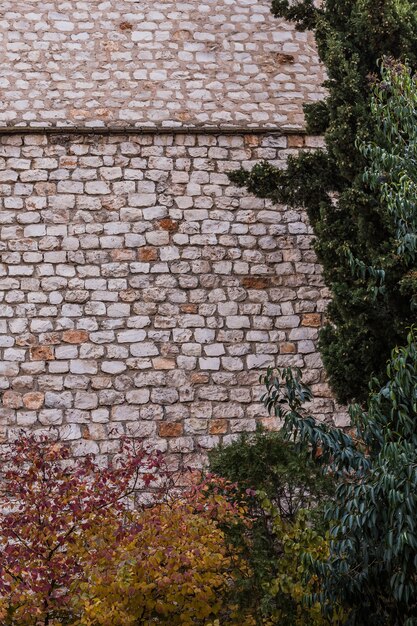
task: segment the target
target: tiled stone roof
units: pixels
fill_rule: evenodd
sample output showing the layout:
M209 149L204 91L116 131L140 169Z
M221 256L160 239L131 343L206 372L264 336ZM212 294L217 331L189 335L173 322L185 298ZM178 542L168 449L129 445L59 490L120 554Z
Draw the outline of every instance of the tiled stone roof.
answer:
M290 24L274 19L270 12L270 0L209 0L181 2L145 0L79 1L50 0L30 1L2 0L0 15L0 126L36 126L177 127L267 127L303 128L302 104L321 97L322 72L311 33L297 33Z

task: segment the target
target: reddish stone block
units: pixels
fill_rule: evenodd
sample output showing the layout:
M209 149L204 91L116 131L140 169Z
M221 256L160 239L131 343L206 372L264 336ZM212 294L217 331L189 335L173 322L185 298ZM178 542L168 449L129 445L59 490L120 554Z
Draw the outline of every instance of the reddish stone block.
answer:
M179 227L179 223L169 218L164 218L159 221L158 224L161 229L170 232L177 232Z
M37 346L30 349L30 354L31 360L46 360L46 361L55 359L54 353L52 348L48 346Z
M288 148L302 148L304 145L304 137L299 135L291 135L287 137L288 144Z
M32 392L24 394L23 399L23 404L25 408L32 410L36 410L40 409L43 405L44 401L44 393L40 392Z
M77 157L69 156L62 156L60 159L60 167L69 168L75 168L77 165Z
M138 251L138 259L141 261L152 261L157 260L158 256L158 252L156 248L143 247L145 248L140 248Z
M270 285L270 279L266 277L254 276L245 276L242 280L242 286L249 289L267 289Z
M64 332L62 338L65 343L76 344L87 342L89 338L88 332L84 330L69 330Z
M160 423L159 428L159 437L177 437L183 435L183 427L182 423L174 422L170 422L166 423Z

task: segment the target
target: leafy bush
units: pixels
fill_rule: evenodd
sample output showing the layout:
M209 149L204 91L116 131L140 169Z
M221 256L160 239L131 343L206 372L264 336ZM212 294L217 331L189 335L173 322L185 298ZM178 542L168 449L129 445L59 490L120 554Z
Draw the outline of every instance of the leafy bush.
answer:
M263 401L269 409L284 419L284 429L288 436L310 445L313 453L320 450L319 460L325 472L330 473L338 481L335 496L325 507L326 518L331 524L330 557L324 560L310 559L310 563L319 577L322 589L315 597L331 615L331 608L341 603L349 609L348 624L354 626L412 626L417 624L417 414L417 337L411 330L405 347L393 349L387 369L388 381L382 388L375 379L371 385L366 411L358 404L350 408L352 427L351 435L317 422L314 418L303 414L302 403L311 396L303 385L297 372L295 376L287 369L279 375L270 370L264 379L268 390Z
M87 563L84 580L75 591L78 598L76 605L80 626L133 626L137 624L167 624L181 626L204 624L219 617L224 625L250 625L254 623L250 616L245 617L233 604L230 598L236 576L247 575L247 567L237 553L231 553L220 524L235 524L238 518L245 524L242 511L220 494L207 493L200 487L183 500L164 502L131 517L131 523L136 524L140 531L126 533L122 541L112 547L113 528L107 528L105 537L86 542L86 550L93 556L92 565Z
M98 468L89 457L78 462L74 469L69 461L69 449L60 442L44 437L37 438L33 435L23 435L11 445L11 451L3 457L4 474L0 484L0 592L1 622L5 625L21 625L48 624L67 615L70 601L69 586L82 572L82 565L76 547L79 534L94 532L109 518L121 516L126 505L121 501L134 491L140 480L149 486L154 480L154 471L159 465L158 457L148 457L142 452L134 453L123 445L125 456L117 468Z
M376 139L380 122L371 115L372 83L369 76L378 72L378 62L384 55L409 61L411 68L417 68L417 4L409 0L309 0L272 0L273 15L294 21L298 30L313 29L317 42L320 59L324 63L328 78L325 83L329 94L323 103L305 105L307 132L325 134L326 150L306 151L289 158L287 170L279 170L265 162L254 167L251 172L240 170L230 176L237 185L246 185L251 192L278 202L306 208L316 236L315 248L323 268L326 282L331 289L332 301L328 309L329 322L321 332L320 349L332 389L342 403L352 399L366 399L369 380L373 374L383 378L385 365L392 347L404 343L408 328L414 320L414 313L410 307L409 284L404 283L404 289L398 289L403 269L403 254L392 255L396 234L391 221L386 219L385 203L363 177L367 162L357 141L367 143ZM365 267L380 267L387 270L384 293L375 298L375 277L368 272L358 273L351 263L352 257L361 260Z
M298 513L292 523L284 522L274 507L270 507L269 501L265 499L262 503L265 511L271 511L271 525L275 543L279 548L275 553L271 552L269 557L274 561L275 567L270 579L264 581L263 587L265 596L262 604L264 609L263 614L268 616L268 624L283 626L331 626L338 626L345 623L345 613L335 602L331 617L326 616L324 610L328 599L320 597L320 582L318 577L309 567L309 562L324 562L329 554L329 540L328 533L319 532L312 526L311 517L308 511L302 510Z
M213 473L223 477L237 485L242 494L254 490L261 491L270 500L283 520L292 522L301 509L310 509L317 501L328 497L332 491L331 481L323 477L316 464L311 460L309 452L286 440L282 432L267 431L259 426L257 432L250 434L242 434L239 439L229 445L216 448L209 452L210 469Z
M242 606L252 606L261 623L295 626L301 624L321 625L330 623L322 617L320 605L316 603L309 607L303 603L304 595L318 590L315 577L309 575L303 564L303 555L305 551L316 558L325 558L328 552L328 543L318 505L329 498L333 491L332 481L323 477L320 470L310 457L309 452L284 439L282 433L264 431L260 428L256 433L244 435L230 445L213 450L210 454L210 470L235 483L241 494L246 494L249 504L249 514L253 522L245 534L235 527L228 532L230 539L243 551L250 565L252 574L240 581L240 593L238 600Z
M59 441L22 435L3 459L4 474L0 488L0 623L4 626L112 626L142 623L165 624L207 624L211 619L222 618L222 624L252 624L251 618L237 612L228 602L235 578L247 575L248 568L237 551L231 551L221 528L222 524L232 525L237 521L246 529L244 504L230 496L233 490L224 482L206 483L176 499L170 499L160 490L158 503L132 510L129 497L139 486L156 488L158 483L169 479L160 457L134 450L123 442L123 453L114 467L104 468L97 466L90 457L76 462L70 461L68 448Z

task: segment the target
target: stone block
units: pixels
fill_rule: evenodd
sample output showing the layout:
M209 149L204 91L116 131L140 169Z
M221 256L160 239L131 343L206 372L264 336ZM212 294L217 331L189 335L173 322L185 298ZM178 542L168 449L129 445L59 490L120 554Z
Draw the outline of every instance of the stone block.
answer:
M30 358L35 361L47 361L55 359L53 348L48 346L35 346L30 348Z
M69 330L63 332L62 339L65 342L71 344L78 344L83 343L88 341L89 335L87 331L83 330Z
M158 427L158 432L159 436L163 438L180 437L183 432L183 427L182 423L168 422L170 423L161 422Z
M23 395L23 404L25 408L32 410L38 410L43 407L44 401L44 393L40 392L31 392Z

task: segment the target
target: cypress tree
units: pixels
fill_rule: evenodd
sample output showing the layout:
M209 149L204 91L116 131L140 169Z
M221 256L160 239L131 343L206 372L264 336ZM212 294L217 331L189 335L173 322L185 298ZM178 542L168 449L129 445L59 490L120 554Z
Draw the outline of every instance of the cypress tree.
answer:
M390 253L396 236L395 225L388 219L383 199L366 180L367 156L361 145L369 144L377 134L378 123L371 114L372 76L378 73L379 59L386 57L407 60L411 68L417 68L417 3L413 0L323 0L318 8L316 0L272 0L272 11L275 16L294 21L298 30L312 29L315 34L320 58L327 71L326 87L328 95L324 101L305 105L307 133L324 134L326 148L312 152L301 152L298 156L289 158L287 170L277 170L264 161L249 171L240 170L231 174L232 181L259 196L306 209L315 234L315 249L322 265L326 282L331 289L332 301L328 309L328 324L321 330L319 346L331 386L339 401L362 400L367 396L368 383L372 375L383 377L391 348L406 341L407 329L415 319L409 294L399 287L402 276L402 259ZM377 265L384 271L384 258L389 270L385 275L383 289L379 289L376 275L363 269Z

